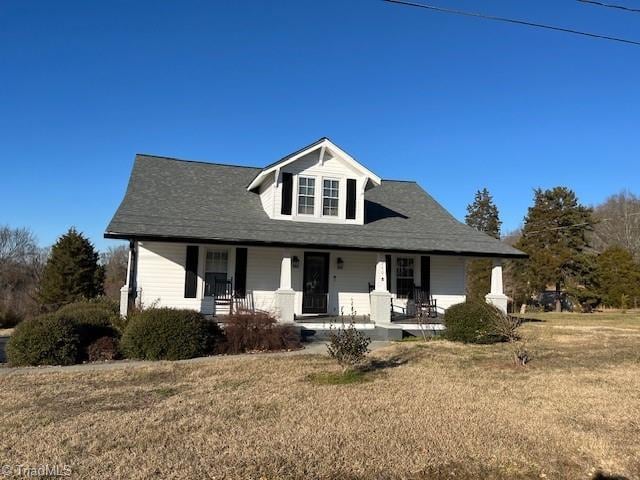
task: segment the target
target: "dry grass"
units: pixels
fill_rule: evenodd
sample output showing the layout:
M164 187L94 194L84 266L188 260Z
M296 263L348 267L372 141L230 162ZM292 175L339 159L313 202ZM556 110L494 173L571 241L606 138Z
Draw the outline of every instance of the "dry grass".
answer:
M545 315L545 322L527 323L522 329L534 361L526 368L513 365L510 345L464 346L445 341L401 343L378 352L367 382L335 385L308 381L323 372L340 372L330 359L320 356L281 356L223 357L200 363L164 363L102 371L14 372L0 376L4 392L0 398L0 462L14 464L71 464L76 478L336 478L353 479L416 478L591 478L596 470L640 479L640 318L636 315L600 316Z

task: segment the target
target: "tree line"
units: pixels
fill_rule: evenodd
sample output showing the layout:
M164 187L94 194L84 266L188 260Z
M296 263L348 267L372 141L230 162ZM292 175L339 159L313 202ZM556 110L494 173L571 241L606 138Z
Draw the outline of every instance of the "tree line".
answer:
M110 247L107 251L100 253L87 238L73 227L63 234L51 248L39 247L34 235L29 229L0 226L0 328L13 326L24 318L31 317L44 312L53 311L63 305L81 300L105 296L115 301L119 301L119 292L126 279L128 251L126 246Z
M536 189L521 228L501 238L499 212L488 189L479 190L467 208L466 223L527 253L530 257L525 260L509 260L505 266L505 293L512 299L514 306L525 304L538 305L551 295L555 311L578 306L587 312L601 305L617 308L637 308L640 304L640 197L625 191L609 197L601 204L591 208L581 204L573 190L561 186L549 189ZM481 298L489 291L491 263L486 260L469 261L467 272L467 295L472 298Z

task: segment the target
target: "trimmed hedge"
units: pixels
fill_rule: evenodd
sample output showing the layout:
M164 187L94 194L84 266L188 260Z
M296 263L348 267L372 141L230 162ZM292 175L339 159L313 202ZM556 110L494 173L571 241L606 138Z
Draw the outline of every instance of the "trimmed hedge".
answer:
M68 319L56 314L47 314L23 321L18 325L8 341L6 354L10 365L70 365L78 362L81 355L81 343L75 324Z
M452 306L446 310L444 318L445 329L444 334L445 338L454 341L482 344L499 342L505 340L502 336L497 334L495 330L495 324L500 318L501 312L495 307L484 302L478 301L470 301Z
M220 331L216 324L205 319L202 314L192 310L184 310L168 308L150 308L134 314L128 321L121 342L121 347L126 356L130 358L153 360L175 360L193 358L211 353L216 336L220 335Z

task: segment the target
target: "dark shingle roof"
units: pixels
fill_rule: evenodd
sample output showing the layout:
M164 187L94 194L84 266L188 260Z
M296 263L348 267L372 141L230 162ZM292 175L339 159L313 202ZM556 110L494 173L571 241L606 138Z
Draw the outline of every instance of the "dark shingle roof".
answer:
M111 238L160 238L195 241L243 242L249 244L294 245L312 245L327 248L353 248L392 251L473 254L488 256L521 257L523 253L459 222L414 182L383 180L381 185L368 190L365 195L366 225L352 225L298 222L270 219L264 211L258 194L247 191L246 186L263 169L188 161L145 155L137 155L125 196L107 229L105 236Z

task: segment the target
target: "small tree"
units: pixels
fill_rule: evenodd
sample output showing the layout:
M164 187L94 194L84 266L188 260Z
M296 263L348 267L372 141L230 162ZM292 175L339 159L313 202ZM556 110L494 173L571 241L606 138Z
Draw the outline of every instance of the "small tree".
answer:
M335 329L331 326L330 335L330 340L327 348L328 354L339 363L345 371L351 369L355 368L361 365L367 353L369 352L368 347L371 341L369 337L366 336L356 329L352 322L347 328L341 328Z
M484 233L497 239L500 239L500 229L501 223L498 210L488 190L485 188L477 191L473 202L467 206L467 214L465 218L466 224ZM478 300L483 300L485 295L490 291L491 260L473 260L468 262L467 267L467 298Z
M72 227L68 232L61 236L52 248L41 279L39 295L41 303L45 309L54 309L62 305L82 299L91 299L103 293L104 270L98 263L99 256L90 241Z

